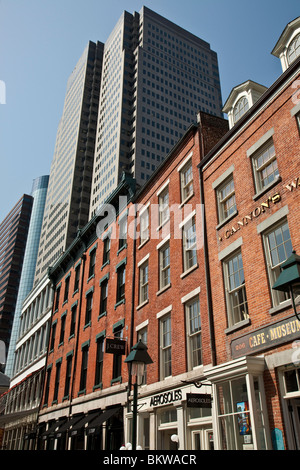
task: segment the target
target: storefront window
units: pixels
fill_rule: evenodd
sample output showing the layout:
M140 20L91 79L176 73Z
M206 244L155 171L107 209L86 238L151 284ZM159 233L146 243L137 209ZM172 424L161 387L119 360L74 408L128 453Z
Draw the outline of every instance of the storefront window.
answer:
M247 389L245 377L237 379L222 383L217 386L219 410L220 436L222 450L242 450L247 448L249 444L253 444Z

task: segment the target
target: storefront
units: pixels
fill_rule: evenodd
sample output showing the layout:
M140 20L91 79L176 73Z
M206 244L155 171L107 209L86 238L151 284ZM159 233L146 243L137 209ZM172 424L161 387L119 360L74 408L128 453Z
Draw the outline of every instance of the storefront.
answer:
M198 388L196 385L188 385L148 396L145 387L140 387L139 391L138 404L137 444L144 450L212 450L214 447L212 427L212 409L211 388L210 384L204 385ZM126 430L127 442L131 442L132 438L132 413L126 413Z

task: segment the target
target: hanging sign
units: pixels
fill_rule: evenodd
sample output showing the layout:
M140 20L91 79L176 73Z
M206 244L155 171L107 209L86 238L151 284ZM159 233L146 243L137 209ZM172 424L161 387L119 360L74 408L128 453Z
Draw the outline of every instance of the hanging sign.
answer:
M187 399L187 407L193 408L194 407L207 408L211 408L212 406L212 396L209 394L203 394L187 393L186 397Z
M117 355L125 355L125 349L126 341L115 338L106 338L106 348L105 352L107 353L111 353Z

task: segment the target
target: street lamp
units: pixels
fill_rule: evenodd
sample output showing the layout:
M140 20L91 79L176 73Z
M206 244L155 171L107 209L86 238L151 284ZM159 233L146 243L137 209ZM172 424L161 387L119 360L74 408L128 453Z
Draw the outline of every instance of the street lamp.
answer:
M289 294L291 298L295 315L300 322L300 312L297 312L297 308L300 304L300 256L297 255L295 251L293 251L291 256L281 265L282 270L277 280L272 288L275 290L283 291Z
M137 344L133 346L130 353L125 360L126 363L130 364L131 368L131 376L136 376L136 380L133 386L133 410L132 433L132 450L136 450L137 426L137 399L138 377L143 376L144 372L145 365L153 362L147 351L147 347L140 339Z

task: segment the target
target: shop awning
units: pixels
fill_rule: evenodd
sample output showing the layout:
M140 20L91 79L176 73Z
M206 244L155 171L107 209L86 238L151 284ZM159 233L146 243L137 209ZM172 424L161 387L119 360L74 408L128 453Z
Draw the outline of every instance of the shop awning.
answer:
M87 427L89 433L91 433L95 432L96 428L100 427L100 426L110 418L116 414L118 413L121 408L119 407L115 408L109 409L102 413L91 422L89 424Z
M75 424L83 418L83 417L82 413L81 415L74 416L64 422L55 432L55 437L61 437L61 434L69 430L72 425L72 428Z
M99 411L88 414L77 422L72 427L70 434L72 436L76 435L86 424L87 423L89 423L97 417L99 416Z
M48 430L44 431L41 436L42 439L44 440L52 434L54 435L54 432L59 425L60 423L57 421L56 421L49 426Z

